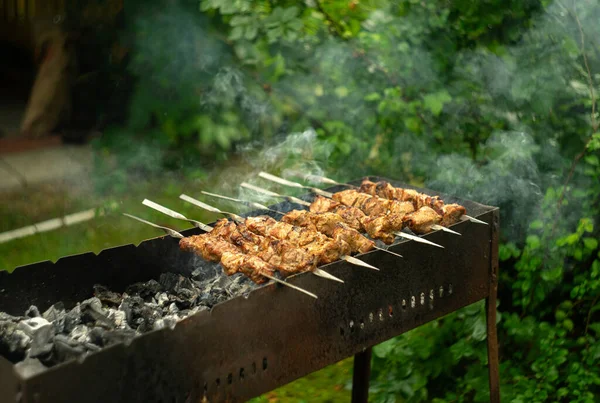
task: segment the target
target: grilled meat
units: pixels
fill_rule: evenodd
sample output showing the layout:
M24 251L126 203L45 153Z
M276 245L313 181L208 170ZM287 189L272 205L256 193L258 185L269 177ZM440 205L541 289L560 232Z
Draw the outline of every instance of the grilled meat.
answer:
M373 249L375 243L344 223L339 215L332 213L317 213L301 210L293 210L282 217L282 221L291 224L302 227L306 227L322 233L334 239L339 243L345 242L350 245L352 252L356 252L363 253Z
M311 212L318 213L331 212L340 215L343 219L344 223L350 227L358 231L362 231L363 227L360 221L366 217L363 211L355 207L345 205L337 201L320 196L317 196L311 204L310 209Z
M432 226L440 223L443 217L430 207L425 206L412 213L406 215L403 220L410 229L414 232L418 234L424 234L432 231Z
M285 240L306 250L318 258L318 264L326 264L337 260L344 255L348 255L351 251L350 245L343 241L337 241L310 228L296 226L283 222L279 222L268 216L262 216L258 217L250 217L246 219L246 224L249 230L261 235L269 235L275 238Z
M399 215L395 214L367 215L361 210L352 206L347 206L335 200L325 198L321 196L317 196L310 207L310 212L332 212L339 215L342 221L350 227L358 231L365 232L372 238L381 240L387 244L392 244L395 238L393 231L402 229L402 218L405 213L403 212ZM408 206L404 206L406 212L413 211L412 206L409 202Z
M180 240L180 249L195 253L210 261L220 261L225 273L230 276L238 272L242 273L258 284L265 283L268 279L261 274L273 275L275 268L271 265L258 257L241 253L236 247L222 238L215 236L210 233L192 236L184 238Z
M375 195L386 199L410 202L412 203L415 210L417 210L424 206L432 208L441 214L444 203L438 196L430 196L411 189L395 188L389 183L384 181L374 182L368 180L364 180L361 185L359 191L371 195Z
M256 256L247 255L237 252L231 252L227 251L222 253L221 263L227 275L231 275L237 272L242 273L248 277L254 282L258 284L265 283L269 279L263 275L273 276L274 273L273 266L264 261Z
M449 226L459 221L462 216L466 214L466 208L458 204L450 204L442 206L442 216L441 225L445 226Z
M210 234L225 239L245 253L256 256L276 267L283 276L287 276L299 272L309 271L315 268L318 260L316 255L305 249L299 247L286 240L281 240L268 236L262 236L249 231L244 224L235 223L226 219L221 219L216 224Z

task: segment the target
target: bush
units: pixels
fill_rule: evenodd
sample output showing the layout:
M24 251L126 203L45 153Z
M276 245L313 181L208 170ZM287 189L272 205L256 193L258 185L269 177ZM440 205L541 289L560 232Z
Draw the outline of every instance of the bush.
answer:
M341 181L365 175L382 174L501 207L502 231L499 312L502 395L507 402L559 401L592 402L600 393L600 301L600 258L598 222L600 206L600 139L597 102L600 62L598 43L600 6L592 0L563 3L544 0L475 2L469 1L293 1L201 0L196 15L183 6L162 5L159 12L144 9L135 27L137 36L132 70L138 79L128 130L145 135L139 137L206 157L247 149L247 144L275 144L254 161L255 167L329 174ZM375 401L488 401L484 308L476 304L375 347L372 391ZM316 135L284 140L282 134L302 131L314 127Z

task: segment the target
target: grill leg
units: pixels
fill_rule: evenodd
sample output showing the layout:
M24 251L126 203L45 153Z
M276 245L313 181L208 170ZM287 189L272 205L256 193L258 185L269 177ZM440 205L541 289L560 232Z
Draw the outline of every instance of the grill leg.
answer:
M354 358L353 385L352 390L352 403L368 403L368 395L370 378L372 349L369 347L363 352L356 354Z
M490 402L495 403L500 403L499 366L499 359L496 320L496 307L498 284L498 250L499 212L495 211L493 215L493 219L491 227L492 234L491 257L490 289L488 298L486 298L487 345L488 351L489 384L490 390Z

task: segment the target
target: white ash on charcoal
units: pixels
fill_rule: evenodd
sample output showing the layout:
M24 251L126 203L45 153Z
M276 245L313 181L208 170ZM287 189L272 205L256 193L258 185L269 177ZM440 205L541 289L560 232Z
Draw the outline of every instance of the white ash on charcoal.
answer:
M127 343L137 336L149 331L175 326L178 321L200 311L208 309L231 298L249 293L256 285L243 276L228 277L216 272L210 274L203 268L192 273L189 278L175 273L162 273L159 279L132 284L122 293L113 291L97 283L89 293L94 296L79 303L68 311L62 302L57 302L41 314L37 306L32 306L21 316L12 316L0 311L0 354L15 364L15 368L22 374L35 374L46 368L80 357L118 343Z

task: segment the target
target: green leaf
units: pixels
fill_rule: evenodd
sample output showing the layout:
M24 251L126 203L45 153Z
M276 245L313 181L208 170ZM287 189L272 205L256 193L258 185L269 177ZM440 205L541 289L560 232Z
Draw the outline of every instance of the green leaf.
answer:
M424 103L424 107L430 111L435 116L439 115L443 109L444 105L448 102L452 100L452 98L446 90L444 90L431 94L425 95L423 98Z
M388 356L394 349L397 342L395 339L391 339L384 342L373 347L373 351L376 356L380 358L384 358Z
M598 240L595 238L588 237L584 237L583 240L586 249L593 251L598 247Z
M532 221L530 225L530 229L534 229L534 230L543 228L543 221L541 220L534 220L536 221Z

